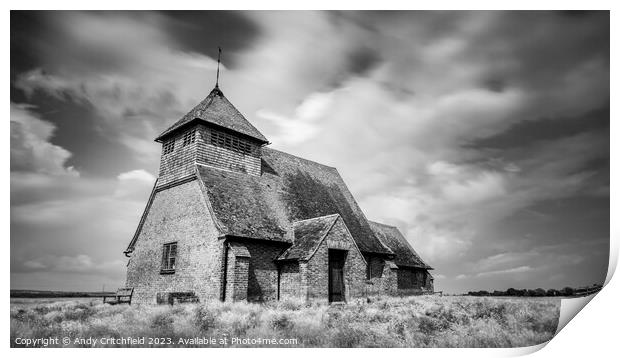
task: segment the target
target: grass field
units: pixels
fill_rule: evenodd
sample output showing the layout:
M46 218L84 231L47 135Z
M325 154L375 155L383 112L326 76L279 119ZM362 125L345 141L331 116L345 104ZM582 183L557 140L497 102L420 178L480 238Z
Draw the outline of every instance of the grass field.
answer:
M69 337L69 345L42 340L33 343L37 346L91 346L104 347L137 345L118 341L123 337L146 337L138 346L187 346L210 347L232 346L329 347L507 347L530 346L550 340L555 332L559 316L560 299L554 298L513 298L416 296L403 298L378 298L369 303L361 300L344 305L302 304L287 301L264 304L230 303L215 302L171 306L109 306L90 298L69 300L49 299L11 299L11 347L25 346L24 339ZM192 341L195 337L214 339L211 341ZM258 338L272 340L260 342Z

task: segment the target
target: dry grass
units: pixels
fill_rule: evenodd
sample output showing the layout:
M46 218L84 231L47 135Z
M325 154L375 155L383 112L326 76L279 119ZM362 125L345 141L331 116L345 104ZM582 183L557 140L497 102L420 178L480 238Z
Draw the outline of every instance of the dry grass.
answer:
M551 339L556 329L559 315L559 299L549 298L532 299L520 298L453 297L420 296L400 298L379 298L368 304L362 300L341 306L314 304L308 305L290 301L258 304L213 302L173 306L108 306L96 301L43 301L13 300L11 304L11 346L19 346L14 342L19 338L70 337L72 342L75 338L128 337L170 337L173 346L192 346L187 344L178 344L180 338L209 337L270 338L296 338L297 344L283 346L294 347L511 347L535 345ZM249 346L229 343L225 346ZM70 346L85 346L71 342Z

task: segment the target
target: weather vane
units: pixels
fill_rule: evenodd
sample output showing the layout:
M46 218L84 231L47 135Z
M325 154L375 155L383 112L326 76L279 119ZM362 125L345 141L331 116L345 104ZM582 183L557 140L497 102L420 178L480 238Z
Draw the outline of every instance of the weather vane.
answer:
M219 77L220 61L222 49L218 45L218 63L217 68L216 83L215 87L218 88L219 88Z

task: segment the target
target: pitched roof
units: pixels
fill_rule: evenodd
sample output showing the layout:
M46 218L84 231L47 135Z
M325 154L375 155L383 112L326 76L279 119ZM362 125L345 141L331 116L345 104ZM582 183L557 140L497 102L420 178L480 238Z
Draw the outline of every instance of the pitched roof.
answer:
M432 269L432 268L424 262L413 248L399 230L395 227L380 223L369 221L371 228L377 237L396 254L394 261L398 266L419 267L419 268Z
M293 243L293 227L295 222L339 213L361 251L383 254L392 254L391 250L376 238L367 220L336 169L269 148L263 148L262 157L263 175L255 176L198 165L198 174L203 183L215 217L224 227L225 234L236 236Z
M330 230L339 217L338 214L325 216L301 221L293 222L294 240L294 244L278 257L278 260L301 259L307 259L311 256L315 249L320 243Z
M215 87L205 99L179 120L159 135L155 140L159 141L176 130L193 121L198 120L213 124L245 135L253 138L263 143L269 142L227 99L219 88Z

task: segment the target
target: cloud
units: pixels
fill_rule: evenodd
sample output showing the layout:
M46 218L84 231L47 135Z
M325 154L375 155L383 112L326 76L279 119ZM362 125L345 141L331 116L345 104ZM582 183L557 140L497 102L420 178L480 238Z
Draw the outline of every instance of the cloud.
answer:
M71 157L71 153L65 149L50 142L56 128L54 125L42 119L36 114L27 105L11 103L10 108L11 134L11 171L27 171L45 174L73 176L78 176L79 174L72 166L66 166L67 160Z
M115 198L127 200L134 200L138 201L143 199L151 189L153 186L156 178L150 173L142 169L138 169L123 173L118 175L118 185L113 195Z
M25 182L20 180L16 188L12 188L12 192L33 191L46 191L56 187L59 192L51 193L47 196L37 196L37 200L13 204L11 213L13 222L33 226L64 227L72 227L75 220L81 220L86 229L92 225L100 225L107 220L111 226L108 230L124 230L127 224L134 226L129 218L135 218L143 207L154 182L154 177L146 171L139 169L119 174L116 180L107 180L84 178L76 178L62 185L65 180L61 177L47 176L35 176L12 174L15 178L26 178Z
M520 263L527 262L540 256L541 256L541 253L537 251L530 251L526 252L517 252L503 253L487 257L480 260L474 265L477 271L485 272L485 271L499 267L506 266L510 266L516 263ZM497 272L502 272L500 271L494 271Z
M151 142L157 135L201 100L209 91L211 82L205 79L214 78L217 62L208 56L198 53L179 51L165 31L166 19L157 14L149 13L137 14L73 12L50 16L47 20L60 30L64 38L62 42L55 38L49 39L61 48L79 46L80 50L61 51L44 47L42 54L47 60L46 67L37 67L17 75L14 85L32 99L38 92L91 108L97 118L95 123L108 139L123 145L134 160L151 165L158 160L160 148ZM118 33L127 33L121 37Z
M122 181L131 180L142 181L150 184L154 182L155 178L152 174L142 169L136 169L138 170L133 170L128 172L122 173L118 175L118 179Z
M91 257L82 253L81 255L71 256L57 256L49 255L24 262L24 267L32 269L44 269L57 271L78 272L89 270L93 269L95 265Z
M517 267L504 270L493 271L483 272L476 274L477 277L482 277L494 275L503 275L508 274L523 273L528 272L533 270L531 267L527 266L521 266Z
M370 23L378 28L380 43L369 37L368 42L382 54L381 59L366 73L349 77L328 92L330 100L322 115L311 123L321 131L300 140L274 140L274 146L338 168L368 217L400 227L420 254L436 267L453 271L501 248L517 245L510 235L494 229L520 211L542 202L571 197L590 189L594 173L586 168L589 162L605 154L609 147L604 132L563 133L531 142L516 149L494 150L470 144L504 133L518 123L546 118L557 118L555 126L562 127L562 116L584 113L606 104L605 88L597 81L609 76L603 53L592 53L592 58L568 57L561 60L574 63L543 84L520 68L522 61L530 61L530 48L525 39L490 47L480 41L489 34L514 25L513 19L503 25L504 15L490 13L455 18L453 31L421 39L428 27L415 32L428 24L417 26L410 20L371 18ZM273 132L297 124L296 115L281 114ZM500 277L500 271L525 266L526 256L516 266L494 269ZM575 76L583 80L578 86L564 87ZM493 88L483 85L490 77L498 80ZM582 69L599 80L581 78ZM563 24L544 30L565 31ZM403 40L403 34L412 32L411 39ZM584 92L604 93L598 98ZM399 39L389 38L386 34L395 34ZM557 71L549 64L546 71ZM311 99L309 93L301 102Z
M561 253L534 250L566 236L541 233L516 219L537 205L563 199L597 196L604 199L609 193L608 174L591 164L609 157L608 114L590 126L592 110L609 107L609 79L608 18L604 13L569 19L555 13L456 12L251 12L242 14L254 26L252 43L225 55L221 85L228 98L269 138L273 147L338 168L368 218L398 226L421 255L447 277L460 277L461 285L510 279L513 270L528 267L538 274L543 259L557 269L562 266L560 255L572 262L579 262L576 245L551 249ZM12 218L21 225L42 231L64 216L98 223L115 231L105 233L119 245L131 232L151 188L161 149L151 139L195 105L212 89L216 61L212 57L182 48L169 30L170 20L164 13L89 13L71 12L49 17L49 22L61 32L39 56L46 61L17 76L14 85L33 100L41 92L63 102L90 107L97 130L126 148L128 159L104 178L75 179L66 163L72 153L52 144L54 125L42 123L45 114L34 116L35 108L16 108L32 127L18 126L14 161L12 128L12 163L25 166L11 176ZM88 234L84 228L54 233L81 238ZM563 210L561 205L538 216L552 220ZM501 228L524 226L531 237ZM53 153L51 163L42 162L41 151ZM30 231L21 237L34 237Z
M107 179L84 177L70 177L47 175L36 173L12 173L11 235L11 263L12 271L20 281L17 286L24 288L42 287L56 289L51 283L63 282L57 275L75 278L75 284L66 282L60 287L76 289L87 286L87 282L98 282L95 286L104 283L110 286L119 284L123 281L125 272L125 258L121 255L136 227L155 178L145 170L137 169L119 174L116 178Z
M257 116L265 119L271 122L276 128L279 133L270 135L270 140L284 146L293 145L298 145L314 137L320 133L320 128L317 123L330 107L333 95L329 93L314 93L308 96L295 110L293 117L288 117L273 113L268 110L261 109L256 112Z

